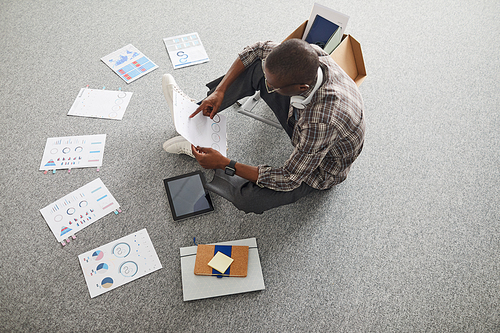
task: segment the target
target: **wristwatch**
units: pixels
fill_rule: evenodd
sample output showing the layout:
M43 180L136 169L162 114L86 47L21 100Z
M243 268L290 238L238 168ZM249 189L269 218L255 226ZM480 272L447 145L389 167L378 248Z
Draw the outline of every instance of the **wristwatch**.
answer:
M225 174L229 175L230 176L234 176L235 172L236 172L235 167L236 161L232 160L231 160L229 164L225 168Z

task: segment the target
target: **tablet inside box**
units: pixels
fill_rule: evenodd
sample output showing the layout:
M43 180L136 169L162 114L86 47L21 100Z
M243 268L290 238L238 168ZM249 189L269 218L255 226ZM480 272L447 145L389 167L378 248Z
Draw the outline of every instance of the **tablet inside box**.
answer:
M366 77L366 70L360 43L352 36L343 34L342 41L340 44L330 55L335 62L347 73L356 84L359 87ZM302 39L308 21L306 21L301 25L284 40L295 38Z
M214 209L209 193L204 187L205 183L204 177L201 171L198 171L190 173L166 179L164 179L164 183L168 198L172 214L174 220L178 220L203 214L213 211Z

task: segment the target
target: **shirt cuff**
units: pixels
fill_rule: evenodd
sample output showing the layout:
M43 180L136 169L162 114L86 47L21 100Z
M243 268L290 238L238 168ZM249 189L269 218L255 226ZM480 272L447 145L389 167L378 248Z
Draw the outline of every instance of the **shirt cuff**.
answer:
M258 177L256 183L259 187L263 188L266 186L261 183L261 182L266 176L265 174L269 172L272 168L269 166L259 165L258 168Z

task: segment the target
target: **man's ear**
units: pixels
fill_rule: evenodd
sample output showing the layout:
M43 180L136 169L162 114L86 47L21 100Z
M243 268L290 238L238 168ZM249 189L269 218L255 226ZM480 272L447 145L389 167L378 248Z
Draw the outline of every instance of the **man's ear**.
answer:
M304 92L310 88L311 87L307 84L303 84L299 85L299 88L301 92Z

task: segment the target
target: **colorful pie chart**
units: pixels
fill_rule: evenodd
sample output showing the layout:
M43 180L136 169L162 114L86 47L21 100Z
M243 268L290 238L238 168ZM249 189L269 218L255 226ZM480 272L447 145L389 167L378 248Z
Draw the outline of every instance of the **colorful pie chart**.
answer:
M104 255L104 253L102 251L98 250L96 251L92 254L92 258L97 261L102 259Z
M102 287L107 288L111 287L113 284L113 279L111 277L107 277L105 278L101 281L101 283Z
M108 271L109 266L105 263L100 263L97 267L96 269L97 273L103 274Z

